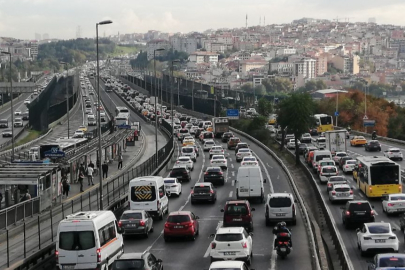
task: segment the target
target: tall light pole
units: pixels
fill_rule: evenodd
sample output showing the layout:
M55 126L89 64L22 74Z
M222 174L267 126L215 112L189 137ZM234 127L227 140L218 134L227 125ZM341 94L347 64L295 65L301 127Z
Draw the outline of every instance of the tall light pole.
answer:
M365 107L365 111L363 121L364 124L364 120L367 119L367 84L365 87L364 93L365 93L364 97L365 101L364 99ZM365 133L367 133L367 126L365 126L364 129L365 129Z
M101 141L101 125L100 110L101 100L100 96L99 77L99 59L98 38L98 26L101 25L110 24L113 22L110 20L107 20L96 23L96 44L97 66L97 84L98 106L97 111L98 117L98 125L97 129L98 139L98 150L99 154L98 155L100 167L101 167L102 148ZM103 194L102 175L100 171L99 174L99 198L100 202L99 206L99 210L103 210Z
M338 125L338 103L339 89L336 94L336 111L335 113L336 119L335 123L336 122L335 126L337 127Z
M172 60L171 63L171 80L172 82L170 86L171 92L171 118L172 134L173 132L174 130L174 122L173 103L173 88L174 76L173 78L174 63L179 62L179 60ZM174 134L173 134L172 135L172 140L173 146L174 148Z
M3 51L0 53L4 54L9 55L9 63L10 61L9 70L10 74L9 78L10 82L10 87L11 105L11 118L12 136L12 154L11 161L15 160L14 159L15 150L14 147L14 120L13 101L13 93L12 74L12 61L11 52L3 52Z
M158 158L158 145L157 130L158 124L157 115L157 111L158 91L156 83L156 62L155 58L156 54L156 51L163 51L166 49L162 48L157 48L159 49L154 49L154 59L153 57L154 63L154 77L155 83L153 89L154 89L153 93L154 93L153 99L154 97L154 101L155 119L155 153L156 163L157 165L159 161Z
M70 127L69 106L69 100L68 83L68 70L67 63L65 62L61 62L59 63L65 66L66 74L66 79L65 83L66 91L67 109L67 118L68 120L67 135L68 140L70 137L69 132L70 134Z

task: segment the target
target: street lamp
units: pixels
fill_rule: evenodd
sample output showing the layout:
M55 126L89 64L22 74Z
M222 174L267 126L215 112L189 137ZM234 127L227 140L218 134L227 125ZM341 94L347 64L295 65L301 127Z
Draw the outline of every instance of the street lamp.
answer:
M101 126L100 107L101 101L100 97L99 76L99 59L98 38L98 26L101 25L110 24L113 22L110 20L106 20L98 23L96 23L96 44L97 66L97 84L98 106L98 125L97 129L98 139L98 148L99 156L98 154L99 161L100 167L101 165L102 150L101 139ZM99 173L99 190L100 196L99 200L100 200L99 210L103 210L103 194L102 175L100 171Z
M12 136L12 154L11 161L15 160L14 159L15 150L14 147L14 121L13 102L13 93L12 74L12 61L11 52L5 52L3 51L0 53L4 54L9 55L10 69L10 74L9 78L10 82L10 87L11 105L11 118Z
M172 83L170 88L171 90L171 117L172 135L172 144L174 148L174 133L173 135L174 127L174 123L173 106L173 88L174 76L173 78L174 63L179 62L181 61L177 59L171 61L171 73Z
M155 84L153 88L154 90L154 97L153 95L154 101L155 119L155 142L156 146L155 152L156 160L156 164L158 164L158 148L157 129L158 124L157 117L157 101L158 91L156 83L156 62L155 58L156 54L156 51L163 51L166 49L162 48L157 48L159 49L154 49L154 58L153 56L154 64L154 76Z
M66 91L67 109L68 126L67 129L67 137L69 140L70 136L69 134L70 132L70 127L69 106L69 100L68 83L68 67L66 62L61 62L59 63L65 66L66 74L66 82L65 80Z

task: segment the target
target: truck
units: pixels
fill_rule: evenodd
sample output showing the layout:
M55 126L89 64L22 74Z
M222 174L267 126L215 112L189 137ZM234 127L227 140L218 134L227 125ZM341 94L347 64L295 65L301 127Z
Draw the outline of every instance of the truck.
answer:
M213 131L214 135L216 138L220 138L225 132L229 132L229 122L227 117L215 117L212 119Z
M325 133L326 145L326 149L330 150L332 154L336 153L337 152L347 152L346 135L346 131L344 130L335 130L333 131L326 131Z
M158 98L159 97L154 96L150 96L150 99L149 104L154 105L155 105L156 102L157 104Z

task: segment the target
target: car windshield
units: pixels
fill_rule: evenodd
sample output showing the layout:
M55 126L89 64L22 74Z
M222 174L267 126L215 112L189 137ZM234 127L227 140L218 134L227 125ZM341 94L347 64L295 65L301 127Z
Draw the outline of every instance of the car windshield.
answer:
M334 165L335 165L334 161L321 161L320 164L321 166Z
M401 258L393 256L389 256L391 257L381 258L380 258L378 267L395 267L393 268L400 267L405 267L405 258Z
M220 171L222 170L218 167L219 168L211 168L207 169L207 172L212 173L222 172Z
M400 152L400 150L398 149L391 149L387 151L389 152L396 153ZM0 122L1 122L1 121L0 120Z
M216 144L212 141L208 141L204 143L207 145Z
M171 223L177 223L188 222L190 221L190 217L187 215L172 215L168 217L167 221Z
M142 219L142 213L126 213L124 212L121 217L121 219Z
M183 148L182 151L184 153L191 153L195 150L192 148Z
M271 198L269 203L270 205L270 207L275 208L290 207L292 202L291 203L291 199L288 197L274 197L272 198Z
M240 149L239 152L246 153L250 152L250 150L248 149Z
M329 177L329 182L346 181L347 180L343 177L331 177L330 179Z
M222 160L225 158L221 156L213 156L212 159L215 160Z
M253 157L246 157L246 159L245 157L243 161L255 161L257 160Z
M345 153L339 153L335 155L339 157L347 156L347 154Z
M336 173L337 171L336 167L327 167L325 168L326 167L322 168L322 173Z
M345 162L347 163L345 164L356 164L356 161L354 160L349 160Z
M215 236L215 240L219 242L228 242L239 241L243 240L243 238L242 234L238 233L236 234L218 234Z
M72 251L74 250L78 251L83 250L87 250L95 247L95 243L94 232L92 231L64 231L66 232L61 232L59 235L59 249L64 250Z
M326 155L328 154L324 155L317 155L316 157L316 161L318 161L324 159L330 159L330 155Z
M236 204L232 205L228 205L227 210L226 208L225 214L230 215L246 215L247 213L247 209L246 205Z
M390 197L390 201L400 201L405 200L405 194L404 196L400 195L394 195Z
M372 141L368 144L373 145L379 145L379 142L377 141Z
M144 260L142 259L132 259L128 260L118 260L114 261L112 269L115 270L144 270Z
M368 203L364 202L359 202L355 203L351 203L349 207L349 210L352 211L356 212L359 211L370 211L371 209L370 205Z
M210 193L210 187L206 186L201 187L199 186L195 186L194 189L194 193L198 194L205 193Z
M376 225L368 226L368 229L370 233L375 234L388 233L390 232L389 225L387 224L380 224Z

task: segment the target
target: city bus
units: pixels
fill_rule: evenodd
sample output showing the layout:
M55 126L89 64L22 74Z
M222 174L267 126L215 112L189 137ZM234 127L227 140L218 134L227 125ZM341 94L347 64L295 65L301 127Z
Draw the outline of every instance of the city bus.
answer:
M123 106L117 106L115 110L116 115L123 114L128 114L126 115L130 116L130 112L128 108Z
M129 118L128 114L124 113L121 113L117 115L114 119L115 125L118 126L125 125L129 125Z
M331 115L323 114L314 114L315 122L318 133L335 130L334 129L333 122L333 119Z
M396 163L385 157L379 156L362 156L357 158L355 168L353 172L353 177L357 184L358 188L368 197L381 197L386 194L402 193L401 169L399 164Z

